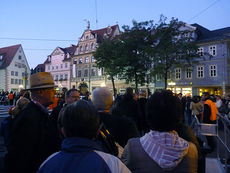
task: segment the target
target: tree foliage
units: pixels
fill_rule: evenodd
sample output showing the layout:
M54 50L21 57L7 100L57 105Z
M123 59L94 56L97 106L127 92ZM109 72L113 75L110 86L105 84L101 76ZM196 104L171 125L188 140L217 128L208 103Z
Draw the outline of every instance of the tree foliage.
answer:
M152 57L153 65L152 74L160 77L164 79L165 87L167 89L167 82L169 75L167 74L171 74L171 70L176 67L181 67L186 68L192 66L197 61L194 59L200 56L197 53L197 48L195 40L193 36L193 30L186 30L185 23L181 22L176 19L172 18L170 22L166 23L167 18L161 16L160 20L155 30L153 35L155 42L154 46L152 50Z

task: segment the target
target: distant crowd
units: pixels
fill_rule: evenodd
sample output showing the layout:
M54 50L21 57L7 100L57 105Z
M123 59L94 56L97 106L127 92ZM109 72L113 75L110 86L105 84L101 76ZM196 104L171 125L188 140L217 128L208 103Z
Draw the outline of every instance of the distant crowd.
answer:
M161 172L180 173L184 172L193 173L197 172L201 173L205 173L205 155L209 152L213 152L216 148L216 140L212 137L207 137L209 150L202 150L202 141L196 137L190 127L193 117L197 117L200 122L215 124L217 115L222 113L228 115L230 107L230 96L224 99L219 96L213 96L206 92L202 96L184 97L180 94L175 94L168 90L160 90L155 92L147 98L145 90L140 90L138 95L134 93L131 87L127 88L124 95L119 95L114 99L112 94L108 88L104 87L99 87L93 90L90 97L81 97L79 91L75 89L64 89L60 95L55 97L54 82L50 73L44 72L32 74L30 80L30 88L26 91L16 94L12 92L8 93L2 93L1 97L8 97L10 106L15 104L9 111L10 116L4 119L1 124L0 132L4 137L7 150L4 159L4 173L20 172L27 173L49 173L53 172L57 173L88 172L97 173L101 172L122 173L130 172L139 173Z

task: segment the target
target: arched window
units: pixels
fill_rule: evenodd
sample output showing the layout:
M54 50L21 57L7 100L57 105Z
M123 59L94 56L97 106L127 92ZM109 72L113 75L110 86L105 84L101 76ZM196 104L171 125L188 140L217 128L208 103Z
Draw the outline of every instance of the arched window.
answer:
M85 50L88 51L88 44L85 45Z
M95 49L95 44L93 42L91 45L91 49Z

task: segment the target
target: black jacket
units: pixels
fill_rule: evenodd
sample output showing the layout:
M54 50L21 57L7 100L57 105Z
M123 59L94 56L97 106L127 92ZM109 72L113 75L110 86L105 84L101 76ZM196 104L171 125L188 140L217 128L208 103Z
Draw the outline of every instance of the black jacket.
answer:
M56 147L50 148L52 142L55 143L50 137L50 141L44 140L44 134L48 132L48 128L44 129L48 119L48 113L40 106L31 101L24 110L23 109L15 119L11 129L9 139L9 143L7 147L8 152L5 158L5 173L13 173L17 172L24 173L33 173L37 171L41 163L51 154L56 151Z
M100 112L99 111L100 121L104 123L105 127L107 128L114 138L116 142L118 142L123 148L127 143L130 138L140 137L138 136L140 136L134 121L126 117L118 117L107 113Z

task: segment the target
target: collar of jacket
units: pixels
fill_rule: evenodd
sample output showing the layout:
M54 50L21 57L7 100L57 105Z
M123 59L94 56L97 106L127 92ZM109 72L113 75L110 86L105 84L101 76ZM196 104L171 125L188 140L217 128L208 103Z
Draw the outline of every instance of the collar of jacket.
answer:
M98 143L94 141L86 138L74 137L70 137L65 139L64 140L62 143L62 150L68 152L74 153L75 152L83 152L91 150L91 151L96 150L103 151L101 147L97 144Z

